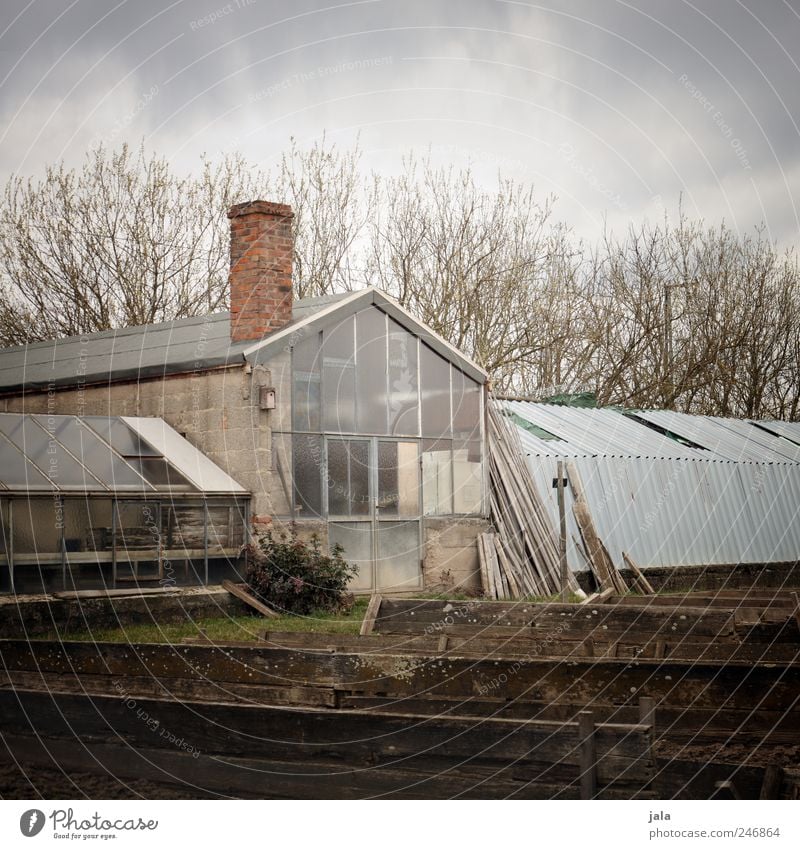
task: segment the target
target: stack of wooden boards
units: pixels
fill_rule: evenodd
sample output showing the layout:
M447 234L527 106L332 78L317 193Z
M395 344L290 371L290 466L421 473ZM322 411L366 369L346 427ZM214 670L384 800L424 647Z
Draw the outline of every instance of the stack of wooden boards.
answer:
M501 405L491 400L487 412L490 479L490 517L496 532L483 534L478 541L478 547L484 596L490 599L519 599L533 596L546 597L564 590L560 555L567 540L560 541L561 531L554 526L551 517L525 465L525 454L516 429L504 414ZM565 477L573 497L572 510L580 535L575 541L600 590L624 594L629 588L615 566L597 530L586 498L582 479L574 462L565 461ZM643 592L652 592L652 588L639 568L628 555L624 555L626 564L634 574L636 588ZM566 570L567 590L574 592L579 588L572 571Z
M0 641L4 679L0 686L0 713L8 754L33 765L58 763L73 770L108 770L122 778L151 778L217 795L300 798L377 796L439 798L454 796L542 798L601 797L709 798L720 781L734 781L741 796L797 793L797 776L790 768L777 780L765 781L765 768L715 760L700 765L659 756L659 746L702 742L710 749L735 744L763 747L794 743L800 730L800 635L796 608L784 596L755 607L757 596L748 596L749 607L713 605L628 603L626 598L607 604L567 605L374 598L363 636L266 632L258 643L215 645L201 637L180 646L20 641Z
M522 598L528 596L548 596L558 593L562 588L559 553L558 534L525 466L524 453L516 431L495 402L490 402L487 409L490 481L490 515L496 534L484 534L478 544L484 593L489 598ZM575 591L579 587L571 572L568 576L568 590Z

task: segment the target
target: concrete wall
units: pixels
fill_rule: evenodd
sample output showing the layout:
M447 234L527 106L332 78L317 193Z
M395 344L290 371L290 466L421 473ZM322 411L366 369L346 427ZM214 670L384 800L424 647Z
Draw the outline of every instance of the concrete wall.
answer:
M489 529L489 520L481 518L437 518L429 517L424 520L423 580L426 590L452 591L475 593L481 593L481 583L477 544L477 537Z

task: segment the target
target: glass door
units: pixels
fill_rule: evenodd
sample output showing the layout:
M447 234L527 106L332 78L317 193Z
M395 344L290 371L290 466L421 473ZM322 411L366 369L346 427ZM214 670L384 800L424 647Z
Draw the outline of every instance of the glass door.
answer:
M351 582L351 588L355 593L374 590L373 524L372 447L370 439L327 437L326 441L324 479L326 483L327 511L329 519L329 540L331 545L338 544L344 549L344 557L358 568L358 574Z
M421 587L420 490L420 470L419 447L417 441L376 440L376 455L377 497L375 507L376 590L405 590Z
M327 506L330 543L342 545L347 560L359 567L359 574L350 585L354 592L416 589L422 585L420 546L421 523L419 447L417 441L370 438L330 438L326 439Z

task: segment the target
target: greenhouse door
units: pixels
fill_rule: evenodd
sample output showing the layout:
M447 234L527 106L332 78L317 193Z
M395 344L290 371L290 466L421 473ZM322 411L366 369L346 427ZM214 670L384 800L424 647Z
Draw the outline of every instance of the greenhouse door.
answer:
M359 574L351 584L353 591L360 592L416 589L422 585L420 549L421 516L419 448L417 441L373 438L330 438L326 438L326 477L330 543L342 545L346 559L359 567Z

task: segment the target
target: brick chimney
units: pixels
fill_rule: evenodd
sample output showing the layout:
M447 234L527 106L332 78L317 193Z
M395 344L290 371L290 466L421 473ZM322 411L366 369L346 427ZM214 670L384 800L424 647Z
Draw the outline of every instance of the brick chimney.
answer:
M228 214L231 223L230 276L231 341L235 342L259 340L269 333L285 326L292 318L292 272L293 250L292 225L293 212L291 206L258 200L232 206Z

